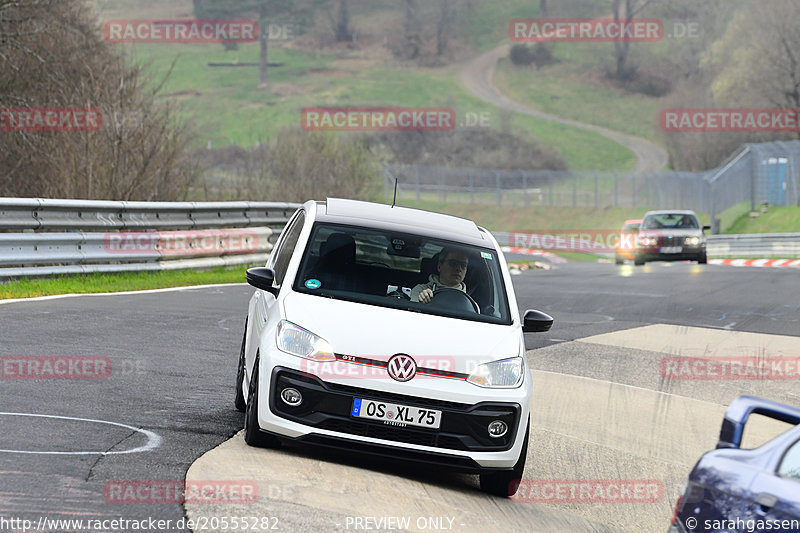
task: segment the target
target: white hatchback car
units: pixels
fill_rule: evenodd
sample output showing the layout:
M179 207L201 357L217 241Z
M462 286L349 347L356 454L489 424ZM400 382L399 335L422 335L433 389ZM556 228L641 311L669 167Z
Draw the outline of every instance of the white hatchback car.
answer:
M257 289L250 300L236 383L236 407L245 412L245 441L252 446L277 446L284 439L437 465L479 475L482 489L495 495L512 496L523 473L527 450L532 383L525 357L523 332L548 331L554 319L533 309L520 318L507 265L493 235L468 220L415 209L341 199L330 199L326 202L307 201L289 220L265 267L247 270L247 281Z

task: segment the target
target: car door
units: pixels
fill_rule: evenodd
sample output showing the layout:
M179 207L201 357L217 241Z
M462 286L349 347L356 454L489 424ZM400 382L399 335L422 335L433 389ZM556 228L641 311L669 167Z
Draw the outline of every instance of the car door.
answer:
M800 532L800 439L794 439L788 447L782 449L779 455L780 459L777 468L762 472L755 478L750 488L750 494L743 513L745 518L763 526L752 530L758 532L780 531L785 532Z
M275 275L274 287L278 288L282 286L290 261L294 254L306 219L304 211L300 208L287 225L276 244L275 251L270 257L266 266L274 271ZM269 292L256 289L250 301L249 327L250 331L246 346L246 368L251 370L263 330L267 323L270 309L277 303L276 296ZM248 384L250 372L247 372Z

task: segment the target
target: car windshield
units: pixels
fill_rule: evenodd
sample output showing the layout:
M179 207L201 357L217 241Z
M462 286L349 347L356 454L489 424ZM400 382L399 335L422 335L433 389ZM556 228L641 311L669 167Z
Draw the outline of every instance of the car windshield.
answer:
M699 229L699 225L697 219L693 215L677 213L668 213L664 214L658 214L648 215L643 222L642 229L652 230L655 229Z
M493 248L485 248L416 235L359 227L317 223L314 227L293 286L295 291L320 296L422 313L501 324L511 324L508 302L497 253ZM465 265L466 271L460 289L443 287L438 278L440 268L453 268L462 272ZM413 300L425 284L436 291L432 301L425 303Z

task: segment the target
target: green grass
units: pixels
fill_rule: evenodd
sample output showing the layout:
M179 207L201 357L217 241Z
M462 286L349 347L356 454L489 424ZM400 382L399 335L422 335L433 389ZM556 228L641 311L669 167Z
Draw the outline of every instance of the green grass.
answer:
M749 204L747 204L748 212L737 219L726 233L742 234L755 233L795 233L800 231L800 206L786 206L782 207L774 206L769 207L767 212L752 219L749 215Z
M467 113L489 112L490 127L498 129L511 128L524 131L531 140L553 147L573 169L622 170L632 168L636 158L629 150L597 134L533 117L512 115L507 121L507 113L474 97L458 83L458 66L430 69L390 66L375 62L366 67L360 62L351 63L347 54L321 54L275 46L270 47L270 61L282 62L285 66L269 68L269 88L257 89L258 67L208 67L207 62L256 62L259 58L257 44L247 44L232 52L225 52L220 45L151 45L133 47L135 60L148 64L157 77L164 77L174 61L175 65L163 91L177 105L183 116L192 118L198 129L198 145L215 147L231 144L250 147L275 137L281 128L299 125L301 108L315 106L371 106L452 107L456 112L457 127L462 126Z
M0 299L24 298L62 294L82 294L116 292L211 284L244 283L246 266L228 269L221 267L205 271L185 270L154 272L141 272L102 274L70 275L44 279L21 279L0 284Z

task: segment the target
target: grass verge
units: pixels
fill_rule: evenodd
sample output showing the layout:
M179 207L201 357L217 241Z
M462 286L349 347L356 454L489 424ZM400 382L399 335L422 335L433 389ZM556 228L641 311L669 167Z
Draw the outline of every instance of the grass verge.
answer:
M106 274L88 274L70 275L44 279L23 279L11 281L0 284L0 299L28 298L32 297L63 294L83 294L117 292L212 284L241 283L245 281L246 265L228 269L220 267L205 271L189 270L181 270L154 272L137 272Z

